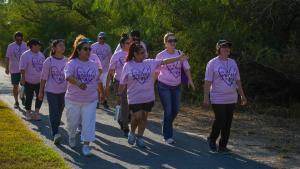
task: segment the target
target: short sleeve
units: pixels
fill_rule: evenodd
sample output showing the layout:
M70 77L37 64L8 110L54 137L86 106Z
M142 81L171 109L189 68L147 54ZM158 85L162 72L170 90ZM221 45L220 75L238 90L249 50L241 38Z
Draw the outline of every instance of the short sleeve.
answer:
M74 74L75 70L74 72L75 66L73 65L74 61L75 60L71 60L71 61L67 63L64 69L65 78L67 79L68 77L73 76L74 76Z
M161 54L157 54L155 59L158 59L163 60L162 57L162 55ZM156 68L155 72L158 73L160 72L161 68L160 66Z
M48 60L47 58L43 64L42 72L41 76L41 80L48 80L49 74L51 68L51 64L50 57Z
M98 56L96 54L92 54L91 56L91 60L97 64L98 69L102 69L102 65L100 60Z
M188 61L186 60L185 59L182 63L183 68L186 70L190 69L190 65Z
M236 62L234 61L236 69L236 80L240 80L240 74L239 69Z
M7 49L6 54L6 58L10 58L12 54L12 51L10 46L8 46Z
M19 70L25 70L27 67L27 60L26 53L23 53L20 58L19 65Z
M207 81L211 81L212 83L213 79L213 75L214 73L213 62L212 61L208 62L208 63L206 67L205 76L205 80Z
M162 63L163 60L161 59L147 59L143 61L149 63L150 63L151 67L151 70L154 70L156 73L156 71Z
M128 63L125 63L125 64L122 71L121 75L120 84L127 84L128 82Z
M116 63L117 58L116 60L117 56L118 55L114 54L111 59L110 61L109 68L111 70L115 70L116 69L117 61Z

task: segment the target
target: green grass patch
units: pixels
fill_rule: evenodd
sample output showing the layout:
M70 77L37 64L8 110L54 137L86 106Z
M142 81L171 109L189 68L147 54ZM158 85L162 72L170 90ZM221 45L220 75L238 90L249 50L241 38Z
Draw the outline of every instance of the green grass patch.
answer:
M22 120L18 118L16 114L1 101L0 102L0 169L38 169L36 168L44 169L67 169L69 168L63 158L48 146L44 144L42 140L26 126Z

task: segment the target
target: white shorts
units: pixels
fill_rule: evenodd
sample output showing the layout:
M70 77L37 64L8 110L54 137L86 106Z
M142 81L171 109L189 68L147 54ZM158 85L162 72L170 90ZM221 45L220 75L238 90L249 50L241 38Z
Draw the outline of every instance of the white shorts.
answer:
M95 130L96 116L96 112L97 100L89 103L86 103L76 102L66 99L65 100L66 115L67 123L67 128L69 135L69 137L75 137L76 135L76 130L79 126L80 123L82 127L81 132L81 141L84 141L91 142L95 140Z
M102 73L100 77L101 82L103 83L103 87L105 88L106 87L106 83L108 74L108 72L104 73Z

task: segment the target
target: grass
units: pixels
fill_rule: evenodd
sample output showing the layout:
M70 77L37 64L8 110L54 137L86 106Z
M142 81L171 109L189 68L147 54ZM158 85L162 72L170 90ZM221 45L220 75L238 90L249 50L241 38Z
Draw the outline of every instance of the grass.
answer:
M25 125L22 120L17 117L11 109L7 107L7 105L0 101L0 168L3 169L60 169L67 169L69 168L62 157L49 147L44 144L42 140Z

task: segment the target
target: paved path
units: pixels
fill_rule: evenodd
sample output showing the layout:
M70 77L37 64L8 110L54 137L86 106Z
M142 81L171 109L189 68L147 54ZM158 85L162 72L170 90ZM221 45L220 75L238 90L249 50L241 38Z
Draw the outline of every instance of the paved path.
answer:
M216 168L221 169L269 169L270 167L242 157L234 154L230 155L209 154L206 142L202 139L176 130L175 135L177 142L176 146L169 146L164 144L162 140L160 125L154 122L149 122L145 133L148 149L140 149L128 145L127 139L123 137L122 132L119 130L118 125L113 119L112 113L106 112L101 110L97 110L96 135L96 141L92 144L94 156L90 157L83 157L81 154L81 147L79 146L74 149L70 149L67 143L68 139L64 123L60 131L63 136L63 140L62 145L56 146L52 143L48 120L48 105L46 101L44 101L41 111L43 115L41 122L25 122L30 128L39 134L46 144L47 144L61 155L68 163L73 168L96 169L119 169L128 168L132 169L139 168L150 168L155 169L166 168L171 169L175 168L182 169L212 169ZM3 100L12 107L14 102L11 93L10 77L4 74L4 70L1 66L0 71L0 99ZM24 120L24 110L20 109L15 112ZM66 121L63 115L63 123Z

